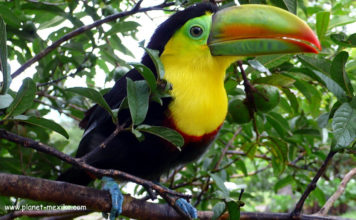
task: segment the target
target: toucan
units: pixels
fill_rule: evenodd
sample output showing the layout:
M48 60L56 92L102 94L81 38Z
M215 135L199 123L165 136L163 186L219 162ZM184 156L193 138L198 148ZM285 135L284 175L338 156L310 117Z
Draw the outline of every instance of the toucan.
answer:
M220 10L214 3L198 3L172 15L156 29L147 47L159 51L159 56L165 70L164 79L171 84L170 97L164 98L162 103L150 101L147 115L143 123L156 126L166 126L180 133L184 139L184 144L181 150L157 136L148 133L144 133L145 139L140 141L129 131L122 131L109 142L104 149L99 147L116 128L109 114L102 108L96 105L89 110L81 124L85 130L75 157L85 158L85 162L96 167L106 169L117 169L142 178L158 182L161 175L178 165L187 163L198 159L207 149L217 135L225 119L227 112L228 100L224 85L225 71L235 61L259 55L291 53L317 53L321 49L320 44L316 36L306 23L293 14L276 7L265 5L246 5L229 7ZM113 87L104 97L112 109L118 108L127 94L126 86L128 77L133 81L145 80L136 69L132 69L123 77L119 79ZM62 174L57 180L83 185L89 184L93 179L91 175L76 167L72 167ZM125 109L118 113L119 121L124 122L129 126L131 121L129 110ZM145 53L141 62L157 74L155 66L149 55ZM189 203L179 200L184 209L191 217L196 218L196 211Z

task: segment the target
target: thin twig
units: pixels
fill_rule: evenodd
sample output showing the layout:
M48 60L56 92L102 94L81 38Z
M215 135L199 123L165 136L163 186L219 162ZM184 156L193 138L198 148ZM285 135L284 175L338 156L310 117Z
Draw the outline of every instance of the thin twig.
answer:
M223 150L221 155L219 159L216 164L214 169L218 169L222 160L225 156L230 147L233 145L234 140L235 140L237 135L241 132L242 128L243 127L239 127L235 132L233 135L233 136L229 141L228 143Z
M302 195L300 199L297 203L294 209L290 214L290 217L293 219L298 219L300 215L305 201L309 195L316 187L317 182L321 176L325 173L327 167L331 161L333 157L337 152L338 151L335 151L331 150L327 156L321 167L319 169L312 181L309 184Z
M53 106L42 101L38 99L34 99L34 103L35 102L39 103L43 105L51 108L58 111L59 113L64 114L69 117L77 121L81 121L81 119L64 111L60 108Z
M247 176L248 176L253 176L266 170L272 166L270 165L267 166L262 168L254 171L252 172L247 173ZM239 178L243 178L246 177L246 175L244 174L234 174L230 176L230 178L235 179Z
M243 67L243 62L241 61L237 61L237 66L238 64L244 83L244 87L247 100L247 103L246 103L248 107L250 117L253 119L253 125L256 135L256 140L258 141L260 135L257 127L256 120L254 113L255 112L257 111L253 94L256 90L252 84L249 81Z
M331 196L320 210L320 211L315 214L317 215L326 216L330 209L333 205L336 200L343 194L349 181L350 181L352 177L356 175L356 168L354 168L348 172L344 177L339 186L336 192Z
M112 133L112 134L107 137L99 146L101 148L105 148L118 134L125 129L125 127L126 123L125 123L121 125L117 124L116 128Z
M47 93L44 91L40 91L36 92L36 95L42 96L48 98L48 99L52 99L57 101L64 102L63 100L56 96L51 95ZM86 112L87 110L74 104L70 103L66 104L67 106L82 112Z

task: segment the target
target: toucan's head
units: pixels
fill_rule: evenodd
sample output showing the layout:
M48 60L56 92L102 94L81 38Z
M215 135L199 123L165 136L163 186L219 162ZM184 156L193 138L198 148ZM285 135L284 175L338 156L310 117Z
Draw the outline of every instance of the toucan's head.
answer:
M293 14L273 6L261 5L246 5L231 7L220 10L214 5L209 3L201 3L190 7L173 15L166 21L160 25L152 37L148 47L154 49L171 56L186 57L187 60L192 61L193 56L199 63L199 56L206 60L207 55L213 57L215 61L230 63L235 60L254 56L272 54L295 53L304 53L306 52L317 53L320 48L320 44L316 36L306 23ZM147 62L148 57L146 55L143 60Z
M263 5L247 5L232 7L220 10L212 4L202 3L190 7L173 15L169 19L159 26L152 37L148 48L159 50L161 60L165 69L164 78L172 84L171 95L173 99L169 106L170 117L176 129L183 134L200 138L204 136L216 132L223 122L227 112L227 97L224 85L225 72L229 65L235 61L248 57L260 55L283 53L290 53L317 52L316 48L320 49L320 44L313 32L301 19L291 13L275 7ZM143 59L143 63L154 71L154 66L147 55Z

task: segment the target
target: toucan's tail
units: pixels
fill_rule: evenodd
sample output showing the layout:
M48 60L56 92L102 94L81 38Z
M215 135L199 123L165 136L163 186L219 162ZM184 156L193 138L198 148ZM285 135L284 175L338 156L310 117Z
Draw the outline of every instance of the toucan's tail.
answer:
M73 167L71 168L70 168L59 176L57 179L57 181L61 181L75 184L82 185L88 185L92 180L93 182L93 178L84 171L80 169Z

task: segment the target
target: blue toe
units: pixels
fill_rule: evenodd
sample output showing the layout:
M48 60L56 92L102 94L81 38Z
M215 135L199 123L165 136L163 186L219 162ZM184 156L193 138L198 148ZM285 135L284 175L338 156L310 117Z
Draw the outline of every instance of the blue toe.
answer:
M180 198L176 200L176 205L178 206L186 213L192 218L194 219L198 217L197 212L197 210L189 203L184 199L182 198Z
M121 192L118 184L110 177L103 177L102 179L104 183L103 190L106 190L110 192L112 201L112 208L110 214L110 220L114 220L117 216L121 214L122 210L122 206L124 198Z

